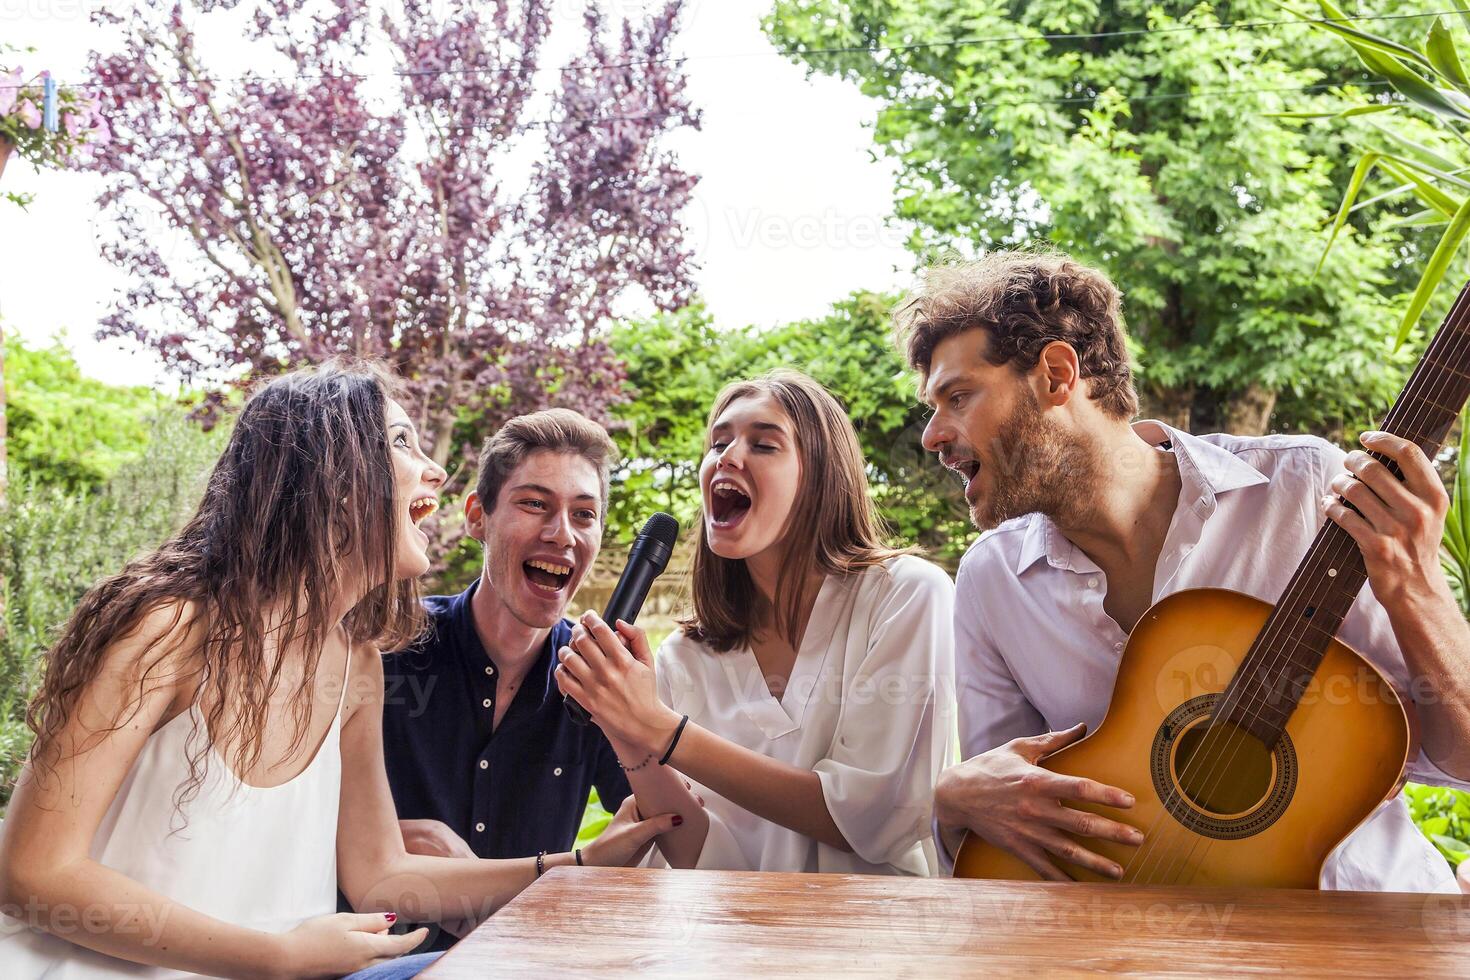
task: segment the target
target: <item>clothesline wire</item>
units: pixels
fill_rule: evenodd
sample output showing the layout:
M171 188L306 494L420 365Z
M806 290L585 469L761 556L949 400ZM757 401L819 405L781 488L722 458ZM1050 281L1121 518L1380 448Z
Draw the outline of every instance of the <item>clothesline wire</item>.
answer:
M788 54L803 57L855 54L877 54L960 46L976 46L1005 43L1047 43L1096 40L1182 33L1197 33L1257 29L1282 26L1416 19L1453 15L1460 12L1454 9L1407 13L1355 15L1337 19L1299 17L1277 20L1265 20L1091 32L993 35L893 44L862 45L796 49ZM362 72L321 73L276 76L201 77L193 81L210 84L329 80L524 72L533 69L534 65L523 59L515 64L426 69L397 69L386 72ZM773 49L753 52L720 52L625 61L567 65L558 70L564 73L621 69L643 66L748 57L784 57L789 53ZM63 87L94 89L133 87L156 87L169 84L162 80L140 80L106 85L71 84ZM0 89L12 89L25 86L0 85Z

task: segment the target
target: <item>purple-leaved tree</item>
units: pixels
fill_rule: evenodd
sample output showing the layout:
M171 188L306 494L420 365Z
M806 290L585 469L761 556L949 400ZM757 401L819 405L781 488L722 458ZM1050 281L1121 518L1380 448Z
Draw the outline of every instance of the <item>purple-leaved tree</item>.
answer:
M509 416L555 403L601 417L620 392L622 369L602 338L616 305L627 302L674 309L688 298L693 251L678 218L695 182L662 143L669 132L700 123L685 94L683 69L670 52L682 0L638 23L607 24L591 5L583 17L586 44L539 95L534 84L554 5L543 0L398 0L390 6L343 0L142 0L126 15L96 14L119 32L118 46L94 55L92 69L115 135L92 165L107 176L98 204L116 230L103 244L106 256L126 273L129 286L102 324L102 337L129 337L156 351L186 380L265 375L342 352L385 357L407 379L424 439L439 462L471 457L481 438ZM284 67L248 76L209 70L194 33L204 17L249 15L244 40Z

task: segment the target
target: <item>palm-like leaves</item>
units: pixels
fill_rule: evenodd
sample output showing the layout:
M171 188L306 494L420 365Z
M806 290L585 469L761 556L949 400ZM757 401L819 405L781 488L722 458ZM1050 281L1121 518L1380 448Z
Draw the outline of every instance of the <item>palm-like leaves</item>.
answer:
M1470 181L1464 176L1470 168L1423 144L1409 140L1388 127L1374 127L1395 145L1396 153L1382 147L1367 147L1355 168L1333 222L1323 254L1324 260L1350 214L1364 207L1411 194L1427 207L1400 222L1400 226L1444 225L1443 232L1426 265L1399 326L1397 341L1400 346L1414 329L1470 232ZM1425 110L1428 119L1450 139L1470 149L1470 84L1448 25L1437 16L1419 50L1352 26L1352 18L1329 0L1318 0L1323 19L1311 19L1318 27L1342 38L1357 54L1364 66L1406 100L1402 103L1358 105L1331 115L1345 117L1394 111L1402 106ZM1357 199L1370 174L1376 170L1402 183L1391 191L1360 203ZM1453 0L1463 19L1470 25L1470 7L1465 0ZM1298 118L1321 114L1294 113Z

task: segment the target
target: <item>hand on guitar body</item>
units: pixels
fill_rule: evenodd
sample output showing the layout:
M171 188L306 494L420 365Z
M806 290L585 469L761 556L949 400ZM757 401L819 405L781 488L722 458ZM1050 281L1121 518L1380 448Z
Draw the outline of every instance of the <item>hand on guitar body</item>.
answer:
M1072 837L1102 839L1135 846L1144 842L1143 833L1125 823L1069 807L1065 801L1081 801L1125 810L1134 804L1133 797L1124 790L1085 778L1054 773L1037 765L1043 757L1081 739L1087 731L1082 723L1067 730L1014 740L943 771L936 786L935 811L942 829L967 829L1017 856L1046 880L1072 880L1052 861L1053 856L1111 878L1120 878L1124 870L1109 859L1086 848Z

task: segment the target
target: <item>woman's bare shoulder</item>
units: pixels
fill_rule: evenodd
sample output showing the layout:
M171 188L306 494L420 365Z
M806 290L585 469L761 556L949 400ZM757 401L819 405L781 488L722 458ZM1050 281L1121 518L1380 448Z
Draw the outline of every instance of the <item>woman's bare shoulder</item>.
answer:
M343 700L343 724L349 719L358 707L381 701L384 681L381 649L373 642L354 642L350 644L346 681L347 686Z

